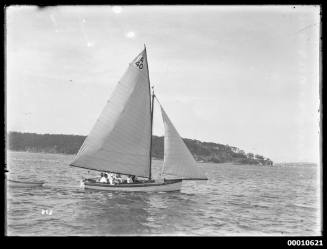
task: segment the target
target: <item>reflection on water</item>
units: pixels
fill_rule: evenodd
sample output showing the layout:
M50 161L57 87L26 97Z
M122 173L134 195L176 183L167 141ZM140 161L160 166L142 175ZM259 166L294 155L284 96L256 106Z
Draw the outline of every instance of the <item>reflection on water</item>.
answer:
M72 168L68 166L73 156L17 152L11 152L8 163L9 169L9 179L29 179L46 181L44 187L31 189L19 188L7 190L7 235L48 235L53 236L76 235L86 236L101 235L216 235L220 236L231 235L320 235L320 204L317 168L313 167L278 167L240 166L228 164L201 164L209 179L205 182L184 182L181 192L159 193L145 193L111 192L88 190L83 190L79 188L81 176L92 177L97 176L97 172L76 168ZM154 161L154 174L158 174L162 162Z

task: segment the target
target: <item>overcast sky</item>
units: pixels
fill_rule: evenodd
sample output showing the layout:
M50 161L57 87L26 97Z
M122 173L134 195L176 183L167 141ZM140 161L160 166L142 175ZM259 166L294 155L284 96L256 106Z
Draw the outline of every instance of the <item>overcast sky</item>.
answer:
M182 137L230 145L271 158L274 162L295 161L319 162L319 49L320 9L316 6L109 6L68 6L44 8L13 6L6 9L6 71L7 131L87 135L101 111L115 86L133 58L142 51L144 42L147 47L151 85L155 86L156 95ZM157 107L155 115L154 135L163 135L163 124Z

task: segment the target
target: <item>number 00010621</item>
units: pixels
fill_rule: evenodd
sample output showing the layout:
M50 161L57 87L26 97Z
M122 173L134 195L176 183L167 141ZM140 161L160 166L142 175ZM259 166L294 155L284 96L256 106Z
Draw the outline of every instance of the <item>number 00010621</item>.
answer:
M323 246L322 240L288 240L287 243L288 246Z

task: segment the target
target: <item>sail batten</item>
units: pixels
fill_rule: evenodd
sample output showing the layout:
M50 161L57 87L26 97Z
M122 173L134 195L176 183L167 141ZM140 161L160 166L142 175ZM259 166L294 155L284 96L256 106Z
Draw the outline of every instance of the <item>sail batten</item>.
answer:
M150 116L150 104L149 85L146 52L144 49L130 64L127 70L117 85L111 97L107 102L101 114L78 152L72 165L95 170L118 172L146 177L149 175L149 162L150 140L151 134L150 127L151 123Z
M199 169L196 162L180 136L165 112L162 106L160 105L165 130L164 147L164 162L163 167L162 174L168 176L172 176L177 179L194 180L207 180L207 178L203 172Z

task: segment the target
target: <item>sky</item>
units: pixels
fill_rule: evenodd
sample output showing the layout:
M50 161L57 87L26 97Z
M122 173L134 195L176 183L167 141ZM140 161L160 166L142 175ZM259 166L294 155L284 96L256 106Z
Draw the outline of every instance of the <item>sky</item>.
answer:
M160 102L182 137L235 146L245 151L265 156L276 162L320 162L320 53L320 6L268 6L129 6L103 6L61 6L42 8L34 6L11 6L6 8L5 64L6 98L6 131L14 131L42 133L87 135L128 65L146 44L149 65L150 81ZM157 105L154 116L154 135L163 135L163 125Z

